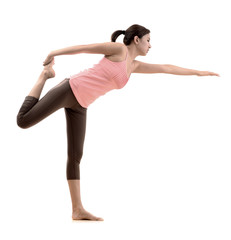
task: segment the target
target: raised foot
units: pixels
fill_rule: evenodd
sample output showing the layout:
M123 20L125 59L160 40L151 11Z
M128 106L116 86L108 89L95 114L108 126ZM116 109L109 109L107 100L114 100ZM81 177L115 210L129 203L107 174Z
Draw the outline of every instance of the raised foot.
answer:
M72 217L73 220L84 220L99 221L104 221L104 219L99 217L97 217L86 211L87 210L81 209L83 210L80 210L73 212Z
M55 77L55 72L53 68L52 68L54 64L54 58L50 63L44 66L44 68L43 72L44 76L48 79L48 78L52 78Z

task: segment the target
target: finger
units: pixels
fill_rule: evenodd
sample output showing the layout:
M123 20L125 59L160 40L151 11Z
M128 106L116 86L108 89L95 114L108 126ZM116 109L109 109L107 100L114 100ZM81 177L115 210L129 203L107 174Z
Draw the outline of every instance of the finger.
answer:
M46 62L45 61L44 66L49 64L49 62L50 64L52 60L48 62Z
M44 63L43 66L45 66L49 64L50 63Z
M213 75L218 76L220 76L216 73L212 73Z

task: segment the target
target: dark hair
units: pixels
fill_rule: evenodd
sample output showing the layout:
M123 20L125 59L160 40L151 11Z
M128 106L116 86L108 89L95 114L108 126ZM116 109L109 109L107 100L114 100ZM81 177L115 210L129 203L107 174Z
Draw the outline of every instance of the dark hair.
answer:
M131 26L125 31L123 30L118 30L114 32L111 36L111 42L115 42L119 35L124 34L125 34L123 41L125 45L130 45L136 35L137 36L140 38L141 38L145 35L151 32L150 31L150 30L140 25L136 24L135 24Z

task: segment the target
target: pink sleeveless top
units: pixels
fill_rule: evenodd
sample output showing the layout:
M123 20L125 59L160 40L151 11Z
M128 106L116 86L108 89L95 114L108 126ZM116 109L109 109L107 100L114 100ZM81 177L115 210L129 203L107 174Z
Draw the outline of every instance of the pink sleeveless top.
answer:
M74 95L79 103L82 107L86 108L97 99L97 98L114 89L120 89L124 87L128 81L126 61L127 59L128 51L127 49L126 59L121 62L114 62L104 57L100 60L98 64L95 64L92 68L86 69L77 74L70 76L70 85Z

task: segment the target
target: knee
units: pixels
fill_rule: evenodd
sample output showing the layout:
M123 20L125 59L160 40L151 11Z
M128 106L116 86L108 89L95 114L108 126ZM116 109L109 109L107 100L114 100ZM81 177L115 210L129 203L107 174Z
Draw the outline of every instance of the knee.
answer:
M83 151L81 149L80 151L76 151L73 153L68 153L68 158L69 162L70 162L75 165L79 165L81 161L83 155Z
M32 118L31 114L28 113L38 101L38 99L34 97L30 96L27 96L24 101L18 113L17 118L17 125L21 128L25 129L31 127L33 125L32 122Z
M79 167L80 169L80 163L82 156L82 151L80 151L73 154L68 154L67 170L66 175L67 173L67 180L76 179L80 179L80 172Z
M22 117L19 113L17 116L17 124L20 128L25 129L29 127L29 126L25 120L24 121L23 115Z
M25 129L29 128L35 124L28 116L24 116L23 113L19 113L17 116L17 124L20 128Z

